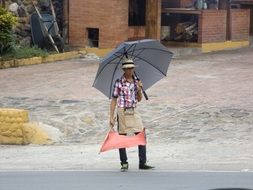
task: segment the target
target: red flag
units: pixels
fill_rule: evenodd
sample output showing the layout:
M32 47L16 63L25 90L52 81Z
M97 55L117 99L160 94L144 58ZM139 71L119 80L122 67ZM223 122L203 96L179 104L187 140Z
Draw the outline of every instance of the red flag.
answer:
M110 130L107 135L104 142L101 147L100 152L103 152L114 149L125 148L131 147L139 145L145 145L146 143L145 128L144 130L136 135L132 136L119 135L118 132Z

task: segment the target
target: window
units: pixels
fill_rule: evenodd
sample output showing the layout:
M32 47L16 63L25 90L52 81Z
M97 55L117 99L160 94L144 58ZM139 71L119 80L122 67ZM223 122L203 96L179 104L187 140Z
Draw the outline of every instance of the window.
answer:
M146 0L129 0L129 18L128 25L131 26L145 26L145 21L146 5Z
M88 36L88 46L91 47L99 47L99 29L97 28L87 28Z

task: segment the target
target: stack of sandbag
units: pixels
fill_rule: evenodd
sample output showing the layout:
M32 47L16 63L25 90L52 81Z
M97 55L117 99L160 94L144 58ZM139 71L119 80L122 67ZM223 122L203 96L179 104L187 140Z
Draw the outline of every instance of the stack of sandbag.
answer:
M28 112L25 110L20 109L16 109L0 108L0 144L18 145L25 144L50 144L54 142L49 138L49 137L47 133L42 129L40 128L38 124L29 122Z
M25 110L13 109L0 108L0 144L23 144L24 142L23 129L23 125L29 121L28 114L29 113Z

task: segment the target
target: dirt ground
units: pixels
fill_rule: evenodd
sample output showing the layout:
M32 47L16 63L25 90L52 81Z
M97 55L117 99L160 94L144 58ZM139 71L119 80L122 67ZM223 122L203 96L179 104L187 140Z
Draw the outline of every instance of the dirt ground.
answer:
M173 59L168 72L168 76L160 81L147 91L149 101L143 100L138 107L147 130L148 146L148 159L150 164L155 165L157 170L232 170L249 172L253 170L253 60L252 48L244 48L244 49L181 57ZM118 150L98 154L100 146L108 130L109 105L110 101L102 94L92 87L99 61L95 59L83 58L59 62L0 70L0 107L6 107L27 109L30 114L30 120L47 128L56 142L54 145L41 146L35 145L19 146L1 145L0 170L60 170L64 169L77 170L113 170L119 168ZM130 170L136 170L138 165L137 149L131 147L128 151Z

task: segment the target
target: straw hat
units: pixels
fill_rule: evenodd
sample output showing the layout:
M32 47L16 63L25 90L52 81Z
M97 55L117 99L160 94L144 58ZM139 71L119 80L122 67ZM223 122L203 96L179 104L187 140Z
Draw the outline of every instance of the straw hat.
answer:
M127 60L123 60L122 65L122 69L128 68L132 68L136 67L132 59L125 59Z

